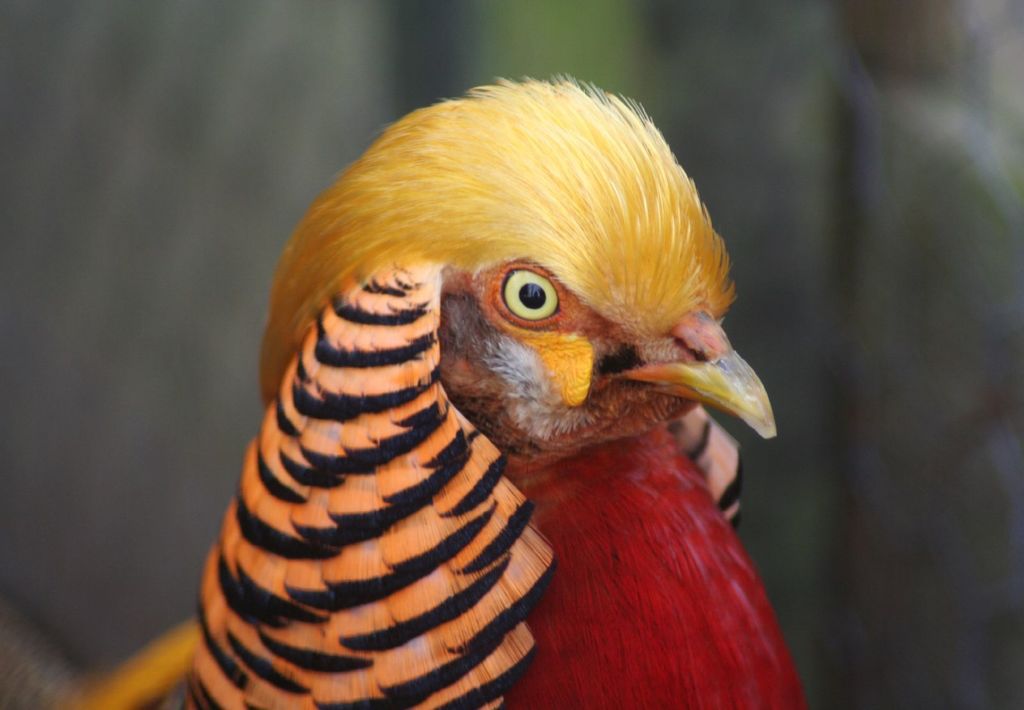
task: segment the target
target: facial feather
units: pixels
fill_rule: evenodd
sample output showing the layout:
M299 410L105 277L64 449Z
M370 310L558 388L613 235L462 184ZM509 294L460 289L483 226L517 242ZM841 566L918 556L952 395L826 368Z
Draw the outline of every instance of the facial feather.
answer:
M536 350L508 336L500 335L488 343L488 352L483 362L506 386L506 401L512 417L520 429L536 440L549 440L572 433L591 421L590 413L585 409L567 406L550 370Z
M441 343L441 380L456 407L511 459L514 468L525 464L535 466L570 455L588 445L638 434L694 406L688 402L620 378L613 361L635 366L634 358L649 349L624 344L625 333L581 303L570 293L564 294L566 310L573 312L574 326L593 348L588 396L576 406L567 404L553 375L534 345L510 334L487 298L487 283L496 277L493 273L476 274L448 273L439 335ZM633 350L633 359L623 354Z

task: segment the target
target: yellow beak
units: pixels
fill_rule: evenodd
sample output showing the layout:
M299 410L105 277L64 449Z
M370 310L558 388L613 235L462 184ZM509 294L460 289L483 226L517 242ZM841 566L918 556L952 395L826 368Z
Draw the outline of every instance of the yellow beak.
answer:
M701 402L736 416L749 425L765 439L776 437L775 420L765 388L753 370L735 351L731 349L713 360L702 362L676 362L648 365L623 373L628 378L660 385L664 390L674 395Z

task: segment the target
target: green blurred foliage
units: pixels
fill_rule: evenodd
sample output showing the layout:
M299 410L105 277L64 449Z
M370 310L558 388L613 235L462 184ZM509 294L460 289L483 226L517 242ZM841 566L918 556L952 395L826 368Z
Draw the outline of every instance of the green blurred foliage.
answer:
M478 11L480 25L478 62L471 69L473 83L488 83L498 77L517 79L525 77L548 78L557 75L569 75L618 93L628 93L638 72L638 49L642 41L637 5L626 0L599 0L587 4L584 11L578 3L560 2L501 0L479 4Z

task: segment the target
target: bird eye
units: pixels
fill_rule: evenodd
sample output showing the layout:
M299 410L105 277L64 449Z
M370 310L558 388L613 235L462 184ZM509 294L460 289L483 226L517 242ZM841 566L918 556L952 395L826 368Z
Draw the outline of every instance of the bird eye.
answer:
M513 314L525 320L535 321L547 318L555 313L558 307L558 296L555 288L549 279L529 270L514 270L507 275L503 289L503 298L506 305Z

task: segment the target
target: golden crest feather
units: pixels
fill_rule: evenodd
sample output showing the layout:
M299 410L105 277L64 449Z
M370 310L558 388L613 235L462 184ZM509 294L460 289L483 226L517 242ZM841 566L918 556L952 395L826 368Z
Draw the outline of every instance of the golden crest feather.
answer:
M644 335L663 334L686 313L698 307L721 317L734 297L727 256L692 183L649 118L638 106L617 96L564 79L553 83L530 80L521 83L505 82L473 89L467 96L415 111L392 125L312 205L284 251L275 276L262 352L261 379L265 399L271 398L311 319L333 294L389 265L431 263L473 271L512 259L529 259L547 268L594 310Z

